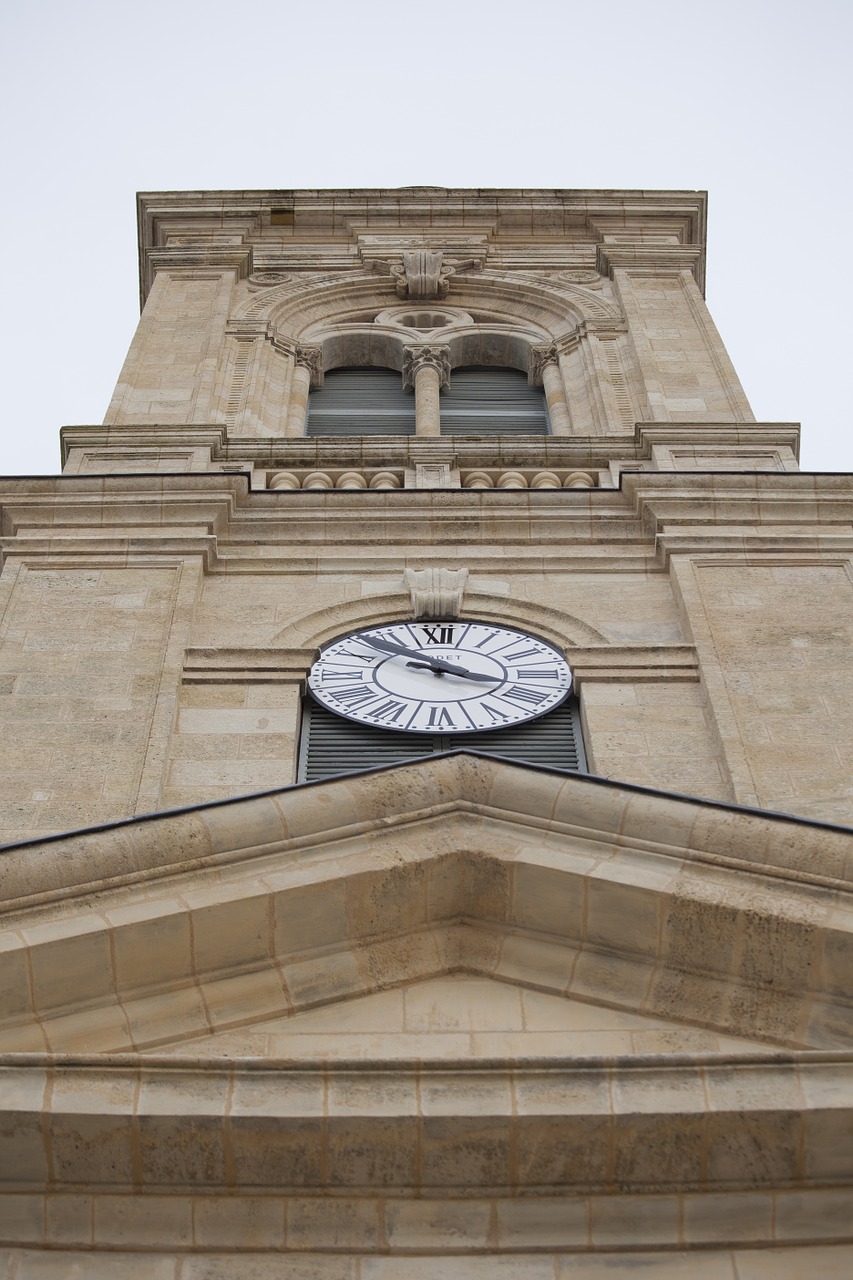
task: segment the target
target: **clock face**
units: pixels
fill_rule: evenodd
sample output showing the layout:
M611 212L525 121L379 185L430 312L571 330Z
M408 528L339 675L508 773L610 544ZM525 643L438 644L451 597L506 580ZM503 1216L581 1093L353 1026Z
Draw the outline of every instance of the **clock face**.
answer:
M327 645L312 668L308 681L313 697L336 714L368 725L412 733L463 733L503 728L539 717L561 703L571 690L571 670L560 653L548 643L528 634L501 626L464 621L395 623L359 631Z

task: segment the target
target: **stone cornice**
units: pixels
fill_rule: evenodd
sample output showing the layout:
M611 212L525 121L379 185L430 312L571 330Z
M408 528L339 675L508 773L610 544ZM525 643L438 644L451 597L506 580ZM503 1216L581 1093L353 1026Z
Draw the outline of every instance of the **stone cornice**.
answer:
M141 193L137 198L143 302L151 282L149 255L152 250L202 240L212 244L256 243L264 248L263 261L268 265L276 243L314 245L321 251L336 241L350 247L356 237L398 235L400 225L411 227L424 246L487 237L490 247L517 246L520 239L557 248L564 253L567 245L578 251L617 239L639 244L650 238L679 245L705 246L706 198L705 192L616 190L404 188L400 189L286 191L180 192Z
M252 246L228 245L185 245L150 249L146 252L144 262L144 287L146 297L156 275L162 271L191 271L195 273L207 270L214 274L233 269L239 279L245 279L252 271Z
M297 683L303 681L318 652L315 648L260 648L213 649L191 648L186 651L182 680L186 683Z
M0 1050L35 1046L60 1054L78 1043L82 1017L88 1046L110 1055L283 1016L316 1004L320 971L333 1000L459 971L694 1024L730 1035L768 1041L793 1048L846 1046L853 1037L848 976L853 960L853 917L843 908L853 897L853 830L679 796L463 752L10 846L0 850L0 886L5 906L0 954ZM394 796L394 822L388 822L388 795Z
M853 893L853 830L830 824L654 791L646 788L501 761L476 753L455 752L413 765L399 765L398 828L428 819L430 811L482 816L574 838L582 834L595 845L640 849L677 860L684 874L688 864L774 877L780 881ZM0 910L20 909L196 871L203 865L237 867L263 850L283 854L315 844L388 829L384 807L373 808L371 796L385 794L386 769L288 788L7 846L0 851ZM404 783L410 776L419 780L408 808ZM462 823L463 845L470 839L470 824ZM326 803L317 805L318 787Z
M699 681L698 660L694 647L689 645L639 645L618 645L569 646L566 651L576 682L597 681L636 681L676 680ZM183 673L184 683L297 683L303 681L318 652L313 648L201 649L187 649Z
M234 1194L235 1170L246 1178L239 1197L252 1205L251 1194L329 1195L362 1194L366 1192L364 1169L389 1168L388 1125L393 1122L395 1155L383 1192L458 1196L468 1216L481 1205L465 1206L472 1193L500 1197L528 1191L540 1223L542 1194L670 1193L746 1190L734 1203L748 1210L750 1193L786 1188L797 1192L793 1209L802 1215L805 1189L844 1182L853 1172L852 1148L842 1142L824 1168L821 1134L830 1127L845 1134L853 1121L849 1087L851 1054L786 1053L745 1058L705 1055L571 1060L408 1064L368 1061L312 1064L232 1058L222 1062L159 1056L114 1055L109 1062L96 1057L24 1055L0 1058L0 1086L7 1103L6 1121L19 1135L15 1161L4 1179L13 1191L94 1192L95 1220L109 1220L109 1202L122 1193L143 1191L150 1215L163 1212L158 1195L169 1194L169 1208L156 1237L159 1248L186 1248L182 1195ZM652 1137L664 1127L680 1138L664 1159ZM121 1236L123 1249L133 1244L139 1218L128 1213ZM714 1235L730 1247L731 1215L705 1213L723 1221ZM392 1223L400 1211L371 1199L374 1226L383 1208ZM743 1166L758 1134L762 1135L762 1159ZM333 1238L346 1239L348 1215L342 1214ZM457 1227L454 1252L472 1248ZM636 1211L624 1228L627 1244L636 1230ZM585 1158L592 1130L599 1158ZM103 1100L94 1136L89 1120ZM395 1251L402 1243L398 1226L393 1233ZM41 1111L44 1096L52 1098L50 1111ZM158 1144L163 1155L152 1161L150 1152ZM328 1146L339 1158L320 1159ZM638 1132L650 1138L638 1151ZM228 1248L246 1248L237 1236ZM777 1211L784 1219L784 1192ZM793 1228L781 1238L790 1245Z
M577 685L596 680L600 682L699 681L698 655L692 645L601 645L567 648L567 654Z
M709 445L721 445L747 450L785 447L791 449L795 457L799 457L800 427L799 423L733 423L729 422L707 423L639 422L636 428L636 436L639 446L639 457L651 458L652 446L657 444L694 446L700 450Z
M701 288L704 284L704 247L696 245L641 243L635 244L626 243L614 244L598 245L597 254L597 267L601 274L612 277L615 271L621 269L632 271L648 271L657 275L667 271L677 272L688 270L693 274Z

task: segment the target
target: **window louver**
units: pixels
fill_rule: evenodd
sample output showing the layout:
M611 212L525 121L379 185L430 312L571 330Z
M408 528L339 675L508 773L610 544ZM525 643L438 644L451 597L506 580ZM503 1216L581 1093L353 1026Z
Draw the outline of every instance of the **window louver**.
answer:
M525 375L515 370L492 368L463 368L452 371L450 388L441 394L441 434L447 436L547 434L549 429L545 397L540 389L529 386Z
M583 773L586 769L576 700L570 699L548 714L526 724L502 730L458 735L411 735L364 726L338 717L308 698L304 707L300 781L313 781L343 773L395 764L426 755L465 749L514 758L524 762Z
M306 433L308 437L370 435L413 435L415 430L415 402L413 393L403 390L400 374L386 368L334 370L325 376L325 386L309 394Z

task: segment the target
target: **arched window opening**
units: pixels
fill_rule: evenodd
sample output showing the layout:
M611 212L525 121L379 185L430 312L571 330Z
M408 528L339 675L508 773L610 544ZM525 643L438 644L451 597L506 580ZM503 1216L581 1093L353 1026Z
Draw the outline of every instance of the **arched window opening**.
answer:
M415 402L412 393L404 391L399 372L383 368L343 368L326 373L324 387L310 392L305 435L312 437L328 437L394 435L413 435L415 431Z
M445 436L549 434L549 426L545 396L540 388L530 387L526 376L517 370L492 367L466 367L452 370L450 388L442 391L440 403L441 434Z

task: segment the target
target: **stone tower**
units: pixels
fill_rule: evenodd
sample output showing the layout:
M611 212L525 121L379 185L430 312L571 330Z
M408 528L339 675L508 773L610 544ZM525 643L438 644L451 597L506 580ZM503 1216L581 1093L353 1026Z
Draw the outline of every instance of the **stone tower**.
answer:
M64 428L62 477L0 481L4 553L0 666L3 765L0 968L0 1237L10 1276L322 1277L326 1280L510 1277L840 1277L853 1269L853 950L851 946L853 691L850 477L800 474L796 425L757 423L703 301L706 198L701 192L408 190L158 193L138 197L142 317L103 425Z

